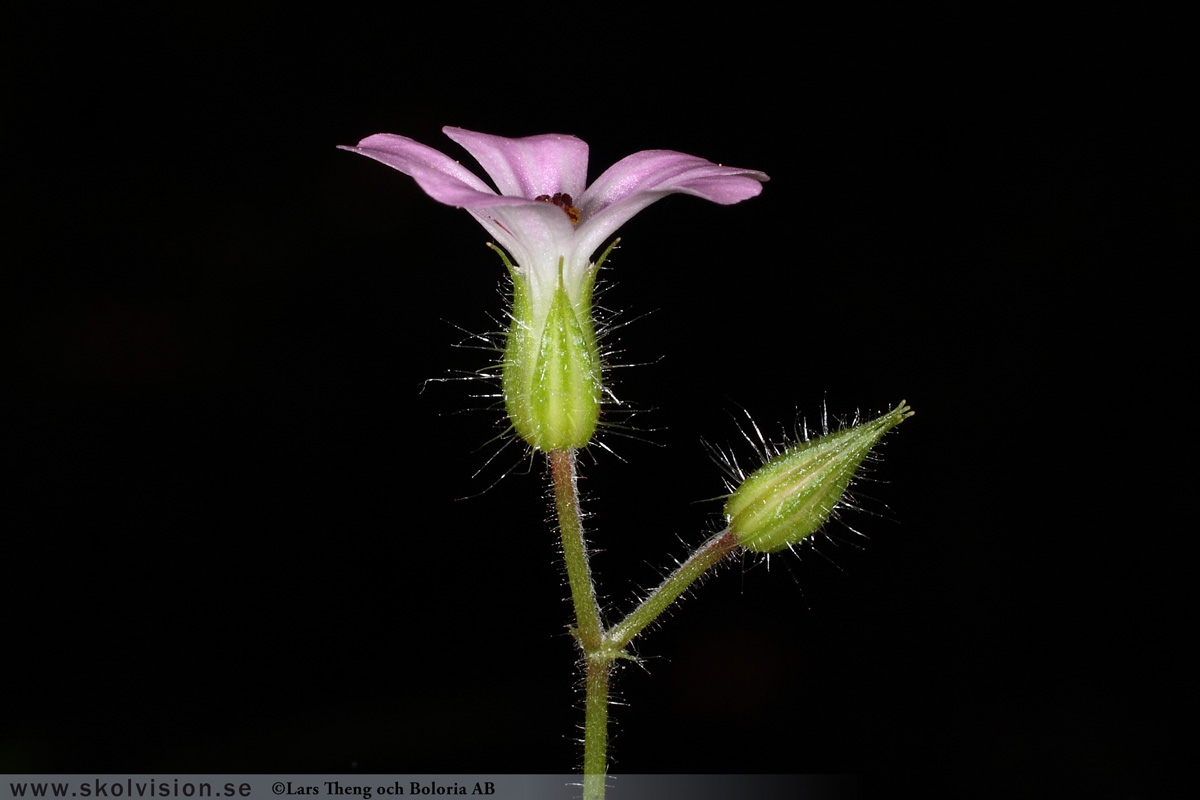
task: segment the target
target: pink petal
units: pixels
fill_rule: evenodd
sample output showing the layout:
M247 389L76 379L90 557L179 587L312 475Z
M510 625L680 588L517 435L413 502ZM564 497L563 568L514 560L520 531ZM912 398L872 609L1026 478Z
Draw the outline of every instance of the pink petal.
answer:
M577 204L583 214L579 234L585 241L580 243L582 249L592 253L625 222L647 206L667 195L678 193L688 194L721 204L734 204L758 195L769 176L759 171L717 165L698 157L668 150L651 150L635 153L614 164L589 187Z
M423 190L434 199L447 205L469 208L479 208L497 205L506 205L521 201L497 195L486 183L449 157L434 149L403 136L392 134L375 134L364 139L355 147L343 146L339 148L372 158L414 178Z
M549 134L513 139L470 131L461 128L445 127L442 132L462 146L477 160L494 182L502 195L533 199L539 196L567 192L575 201L584 193L588 160L588 145L572 135Z

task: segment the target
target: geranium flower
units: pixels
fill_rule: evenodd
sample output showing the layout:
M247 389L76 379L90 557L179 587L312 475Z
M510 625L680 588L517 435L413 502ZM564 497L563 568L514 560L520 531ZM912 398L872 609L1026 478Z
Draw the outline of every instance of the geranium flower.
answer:
M591 316L592 289L598 264L590 259L624 222L655 201L670 194L689 194L721 204L733 204L758 195L767 176L759 171L722 166L691 155L665 150L646 150L623 158L587 187L588 145L574 136L551 134L513 139L448 127L442 130L479 162L499 192L450 157L404 136L378 133L344 149L368 156L413 177L428 195L445 204L466 209L511 257L505 259L514 280L514 308L504 366L504 392L509 415L521 436L538 449L553 450L581 446L589 441L598 419L600 396L600 363Z

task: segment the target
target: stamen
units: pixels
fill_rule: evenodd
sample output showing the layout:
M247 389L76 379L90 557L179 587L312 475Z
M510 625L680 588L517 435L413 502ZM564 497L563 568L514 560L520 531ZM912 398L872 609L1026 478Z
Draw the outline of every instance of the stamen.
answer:
M579 209L573 206L573 199L569 194L560 192L553 195L538 195L535 200L549 203L558 207L565 212L573 225L577 225L580 221L581 213Z

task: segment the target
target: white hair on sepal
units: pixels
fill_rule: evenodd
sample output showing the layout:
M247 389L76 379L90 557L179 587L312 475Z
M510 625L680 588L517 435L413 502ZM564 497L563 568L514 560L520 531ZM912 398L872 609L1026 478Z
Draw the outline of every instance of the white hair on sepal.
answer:
M482 412L496 416L493 425L499 431L485 440L472 452L489 452L471 475L472 481L485 480L486 486L460 500L483 496L509 476L533 473L536 453L517 433L507 414L502 387L502 370L512 316L512 278L507 273L496 288L502 299L505 319L501 321L489 313L490 329L482 332L473 331L459 324L442 320L464 336L451 345L453 349L489 355L488 363L476 368L449 369L444 376L426 378L421 385L422 394L433 384L451 384L468 383L478 387L466 394L470 403L438 416L451 416ZM616 331L650 316L653 312L644 312L626 319L624 312L611 310L600 302L610 284L603 270L597 277L593 295L593 322L600 351L602 386L601 416L592 439L579 453L595 464L597 453L608 453L624 463L625 458L617 449L614 439L660 445L649 436L658 429L641 424L640 416L654 409L632 403L618 395L620 382L615 371L657 362L624 362ZM612 248L605 262L609 266L618 245Z
M617 395L620 383L618 372L653 365L663 360L661 355L649 361L626 361L618 332L653 315L655 310L645 311L632 315L621 309L614 310L602 304L603 298L612 285L606 276L610 273L606 270L597 274L592 303L593 321L600 352L603 401L601 405L601 415L592 439L583 452L591 452L594 447L608 453L623 462L628 462L609 441L613 439L663 446L649 435L659 431L656 427L646 426L634 420L656 409L651 406L641 406ZM604 260L605 267L611 267L614 253L622 247L615 243Z
M885 416L887 412L870 414L857 407L849 418L830 414L827 401L822 400L819 417L819 434L814 434L805 416L797 408L790 434L783 430L779 438L769 438L747 408L739 406L736 413L730 412L736 431L749 450L749 455L745 455L746 447L739 449L733 445L721 445L702 439L702 444L722 472L723 482L728 494L708 499L725 500L755 472L770 461L803 444ZM896 522L889 507L864 489L864 484L881 483L872 468L882 460L881 446L886 437L868 451L845 491L830 510L828 518L817 531L786 547L800 562L809 551L846 575L845 558L838 559L838 552L847 547L855 551L864 551L871 537L853 519L857 514ZM752 569L757 564L764 564L770 570L772 553L760 553L761 557L745 559L744 569Z
M495 327L489 331L475 332L454 322L442 320L465 337L449 345L453 350L490 353L491 360L483 366L473 369L449 368L444 376L427 378L421 383L421 395L433 384L455 384L468 383L482 388L468 392L466 398L471 402L450 411L437 413L439 417L450 417L483 412L494 418L490 425L500 430L483 441L470 452L478 454L490 450L469 477L473 480L487 479L487 484L477 491L455 499L460 500L472 499L485 495L506 478L515 474L527 474L533 471L533 451L516 434L504 411L500 367L503 361L504 345L506 333L491 313L489 318ZM493 477L483 478L495 466L499 466L499 474ZM461 403L463 395L455 395L456 401Z

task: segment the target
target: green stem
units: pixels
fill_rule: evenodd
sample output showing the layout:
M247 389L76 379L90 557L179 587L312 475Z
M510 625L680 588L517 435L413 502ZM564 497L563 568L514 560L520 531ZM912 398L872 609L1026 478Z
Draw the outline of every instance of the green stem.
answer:
M611 629L606 638L608 647L619 652L629 645L636 636L659 616L694 582L709 569L719 563L727 556L738 549L738 540L728 529L713 536L700 547L632 612L622 621Z
M607 632L601 619L591 576L578 495L576 471L576 450L551 451L549 455L560 534L575 614L577 639L582 650L586 673L584 757L584 800L604 800L607 762L607 728L609 685L612 665L634 638L669 607L692 583L738 548L737 538L727 530L712 537L699 548L625 619Z
M612 658L607 656L587 659L586 677L585 725L584 778L584 800L604 800L607 751L607 726L609 686Z
M604 633L591 576L580 511L575 468L576 453L574 449L553 451L549 453L559 527L570 589L575 612L578 637L586 655L598 651L602 643Z
M574 450L549 452L562 547L576 619L576 631L586 667L584 778L584 800L604 800L607 749L607 711L609 676L614 655L604 647L604 633L591 576L580 510L576 476L576 454Z

